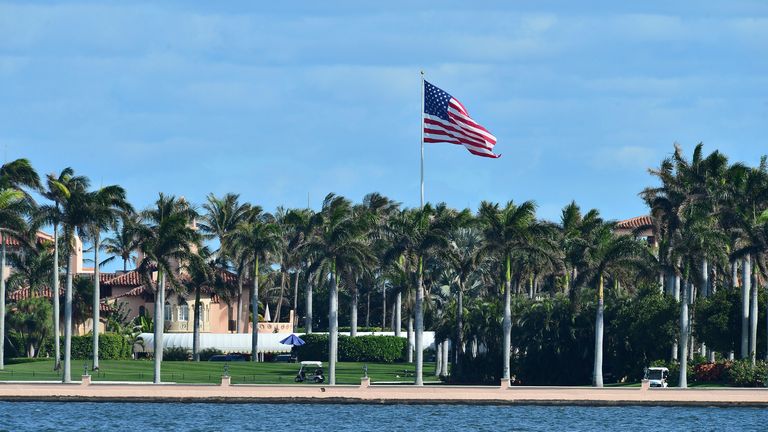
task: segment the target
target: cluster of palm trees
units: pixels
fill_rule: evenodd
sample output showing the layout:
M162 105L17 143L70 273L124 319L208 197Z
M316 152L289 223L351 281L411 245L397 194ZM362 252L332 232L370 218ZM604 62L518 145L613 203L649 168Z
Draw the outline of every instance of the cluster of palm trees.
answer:
M199 360L200 300L202 290L212 290L234 308L235 332L248 332L267 302L274 302L277 317L285 310L300 311L308 334L326 322L329 335L329 383L334 384L340 316L339 298L348 299L342 319L356 336L361 297L366 299L366 326L370 325L372 308L380 310L380 325L400 335L405 318L408 335L408 360L415 362L415 385L423 385L424 328L436 329L435 347L458 374L481 352L500 352L500 378L514 380L510 365L523 348L513 346L512 331L519 317L513 314L514 299L564 296L574 309L595 304L593 385L603 386L603 346L606 288L631 293L651 285L680 301L680 335L672 357L686 360L693 348L689 306L723 286L741 286L744 305L741 356L756 358L757 290L768 272L768 170L764 161L756 168L730 163L717 151L704 158L700 145L689 162L679 148L652 173L661 183L640 193L651 209L651 224L637 227L637 235L620 235L614 222L604 220L596 209L583 212L575 202L566 206L558 223L537 218L535 202L482 203L477 211L452 209L443 204L409 208L377 193L369 194L359 204L330 193L319 210L278 208L274 213L241 201L237 194L210 195L199 209L182 198L160 194L154 205L137 214L126 200L125 190L116 185L91 190L88 179L68 168L41 181L25 159L5 164L0 170L0 236L18 238L29 252L24 256L42 256L45 252L29 235L42 225L53 226L52 256L29 287L49 281L56 294L64 267L64 354L59 353L59 298L53 294L55 359L63 359L63 381L70 382L73 268L69 255L77 235L90 243L95 267L93 301L93 367L98 369L99 276L100 250L122 261L124 270L138 253L137 270L161 306L168 290L195 295L193 357ZM164 325L154 325L155 381L160 383ZM320 293L327 296L327 320L315 317L313 299ZM222 281L223 269L237 276L236 288ZM164 323L164 307L155 307L154 323ZM258 331L252 331L252 353L258 352ZM714 359L714 353L700 342L699 351ZM0 335L3 331L5 306L0 304ZM382 304L371 306L371 295L381 295ZM652 238L639 238L639 231L651 229ZM681 385L685 385L685 361L681 362ZM5 242L2 242L0 265L5 263ZM244 286L249 288L251 299L243 299ZM5 300L5 282L1 283L0 297ZM35 192L47 202L34 203Z
M676 146L672 156L664 160L658 169L650 170L660 181L659 186L645 189L641 195L650 207L654 226L659 238L659 246L656 252L660 269L660 288L680 301L680 340L673 353L674 358L686 359L694 343L691 339L690 307L699 298L710 297L720 288L741 289L742 308L740 347L732 347L741 357L755 362L757 350L758 304L758 286L764 285L768 268L766 260L768 256L768 165L764 156L756 168L740 163L730 163L725 155L717 151L705 156L700 143L695 149L691 161L685 158L680 147ZM680 386L686 386L685 361L681 361ZM701 353L713 360L716 355L702 343Z

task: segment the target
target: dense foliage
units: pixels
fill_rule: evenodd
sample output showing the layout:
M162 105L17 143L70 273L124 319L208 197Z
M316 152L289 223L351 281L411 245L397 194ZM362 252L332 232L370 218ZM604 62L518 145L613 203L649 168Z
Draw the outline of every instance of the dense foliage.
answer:
M392 336L363 336L351 337L341 335L339 339L339 349L338 353L339 361L368 362L379 362L390 363L402 360L407 343L404 339ZM323 334L311 334L303 336L305 344L298 347L294 347L294 351L300 360L319 360L324 361L328 356L328 336Z
M124 336L120 334L108 333L99 334L99 358L112 360L123 359L128 359L132 357L133 347L128 339ZM92 358L92 338L89 334L82 336L72 336L72 358L76 360L87 360Z

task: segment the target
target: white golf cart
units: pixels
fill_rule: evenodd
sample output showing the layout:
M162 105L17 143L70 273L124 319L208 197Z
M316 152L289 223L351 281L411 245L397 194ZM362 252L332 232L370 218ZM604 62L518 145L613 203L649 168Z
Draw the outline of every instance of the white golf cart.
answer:
M308 382L320 384L324 382L324 375L322 367L322 362L318 361L301 361L300 369L295 378L295 382Z
M664 388L668 387L668 383L669 369L665 367L651 367L647 369L646 378L649 382L651 388Z

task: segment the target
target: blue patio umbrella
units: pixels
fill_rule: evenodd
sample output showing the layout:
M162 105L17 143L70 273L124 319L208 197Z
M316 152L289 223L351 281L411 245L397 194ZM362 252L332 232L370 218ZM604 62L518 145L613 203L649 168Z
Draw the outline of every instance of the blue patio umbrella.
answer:
M300 346L305 344L305 342L300 338L294 334L292 334L279 342L282 344L293 346Z

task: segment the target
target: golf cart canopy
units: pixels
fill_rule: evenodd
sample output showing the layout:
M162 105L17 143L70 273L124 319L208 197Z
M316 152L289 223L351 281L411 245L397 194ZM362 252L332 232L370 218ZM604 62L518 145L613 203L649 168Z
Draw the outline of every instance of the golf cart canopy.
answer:
M322 362L318 361L301 361L301 365L304 366L313 366L322 367Z

